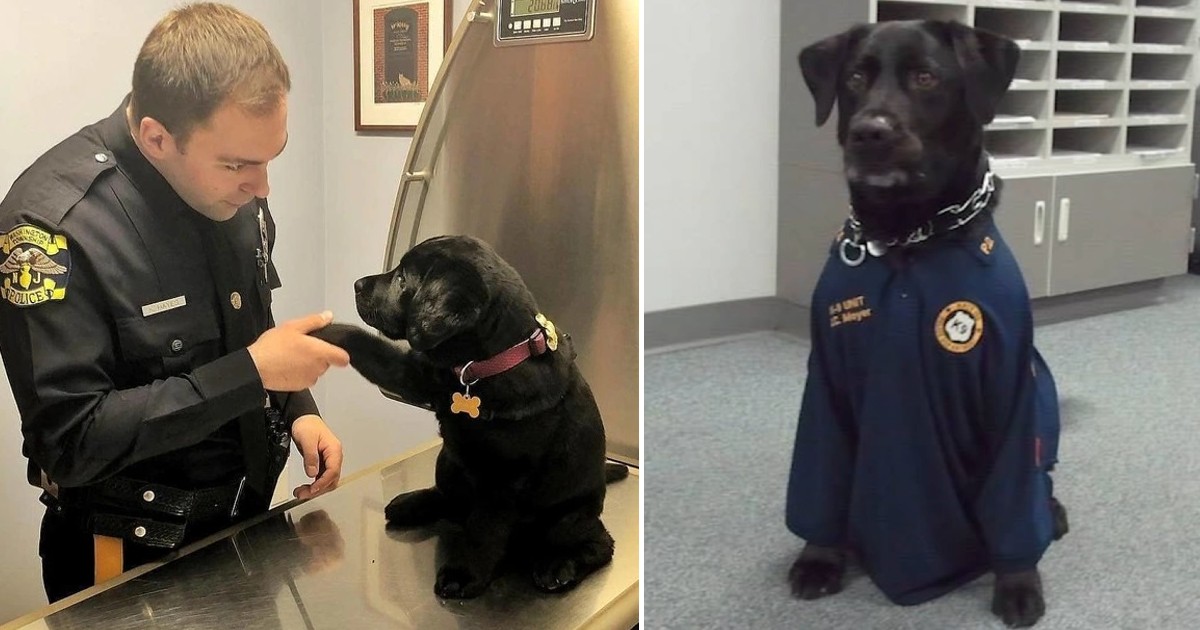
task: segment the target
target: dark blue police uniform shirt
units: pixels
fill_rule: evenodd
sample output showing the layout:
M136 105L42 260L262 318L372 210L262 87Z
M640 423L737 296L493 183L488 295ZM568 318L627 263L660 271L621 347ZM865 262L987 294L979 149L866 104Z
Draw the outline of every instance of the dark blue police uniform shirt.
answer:
M869 576L894 603L914 604L933 599L990 570L1005 572L1034 568L1052 538L1050 469L1056 460L1059 422L1054 379L1035 347L1028 294L1017 263L989 218L973 237L912 249L908 263L900 264L870 256L857 268L841 261L836 243L815 290L812 313L812 345L788 489L786 520L790 530L814 545L855 547Z

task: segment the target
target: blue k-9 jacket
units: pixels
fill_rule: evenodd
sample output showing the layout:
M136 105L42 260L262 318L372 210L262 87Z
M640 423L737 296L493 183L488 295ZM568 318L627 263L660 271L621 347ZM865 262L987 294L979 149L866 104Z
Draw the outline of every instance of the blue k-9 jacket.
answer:
M1053 377L1033 343L1033 329L1028 294L1015 259L988 216L979 218L972 235L877 257L869 256L858 267L845 264L834 246L815 291L812 309L811 351L788 488L786 519L789 529L812 544L855 548L869 577L897 604L915 604L933 599L990 570L1008 572L1034 568L1052 539L1050 470L1056 461L1059 426L1057 398Z

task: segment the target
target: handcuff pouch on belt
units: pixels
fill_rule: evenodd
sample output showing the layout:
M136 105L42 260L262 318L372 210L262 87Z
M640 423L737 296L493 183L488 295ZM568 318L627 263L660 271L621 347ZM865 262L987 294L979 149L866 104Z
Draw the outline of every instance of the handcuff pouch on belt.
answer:
M92 533L151 547L173 549L196 536L188 536L198 527L224 526L247 514L256 514L269 507L270 491L263 493L253 491L245 475L225 485L189 490L123 476L116 476L85 487L62 489L41 474L40 485L45 490L39 499L58 515L73 520L82 528ZM264 484L272 489L286 465L290 450L290 428L279 409L265 408L267 448Z
M151 547L172 549L181 545L195 528L233 522L245 494L245 477L221 486L196 489L184 489L122 476L116 476L86 487L76 488L59 488L57 498L43 493L42 501L64 517L73 520L89 532Z

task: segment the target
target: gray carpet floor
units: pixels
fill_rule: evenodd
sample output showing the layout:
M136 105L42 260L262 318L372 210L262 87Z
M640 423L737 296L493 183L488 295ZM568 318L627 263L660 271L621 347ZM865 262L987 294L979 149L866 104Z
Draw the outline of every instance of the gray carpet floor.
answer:
M914 607L892 606L864 574L851 574L844 592L812 603L791 598L786 580L787 570L804 543L783 525L784 495L805 370L808 342L778 333L761 333L714 345L649 355L645 358L644 497L645 505L644 628L932 629L1004 628L989 612L992 579L990 574L938 600ZM1055 489L1070 513L1071 533L1049 549L1041 563L1048 609L1039 629L1200 629L1200 324L1200 277L1173 279L1168 297L1156 305L1037 327L1036 342L1058 380L1063 424Z

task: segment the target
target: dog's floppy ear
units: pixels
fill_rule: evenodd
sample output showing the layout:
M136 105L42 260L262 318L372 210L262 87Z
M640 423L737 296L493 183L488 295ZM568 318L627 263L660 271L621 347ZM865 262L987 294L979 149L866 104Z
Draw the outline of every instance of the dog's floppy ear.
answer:
M863 27L856 27L840 34L829 37L804 48L799 55L799 62L804 79L814 99L817 125L821 126L828 120L836 99L840 77L852 42L857 40Z
M424 276L411 301L407 321L406 338L412 348L421 351L429 349L449 338L474 326L481 318L489 299L487 287L479 273L469 265L450 260L440 260L434 264Z
M950 22L949 27L955 54L963 71L966 101L971 114L982 124L989 124L994 118L997 107L1013 79L1020 56L1020 49L1011 39L982 30L972 28L957 22Z

